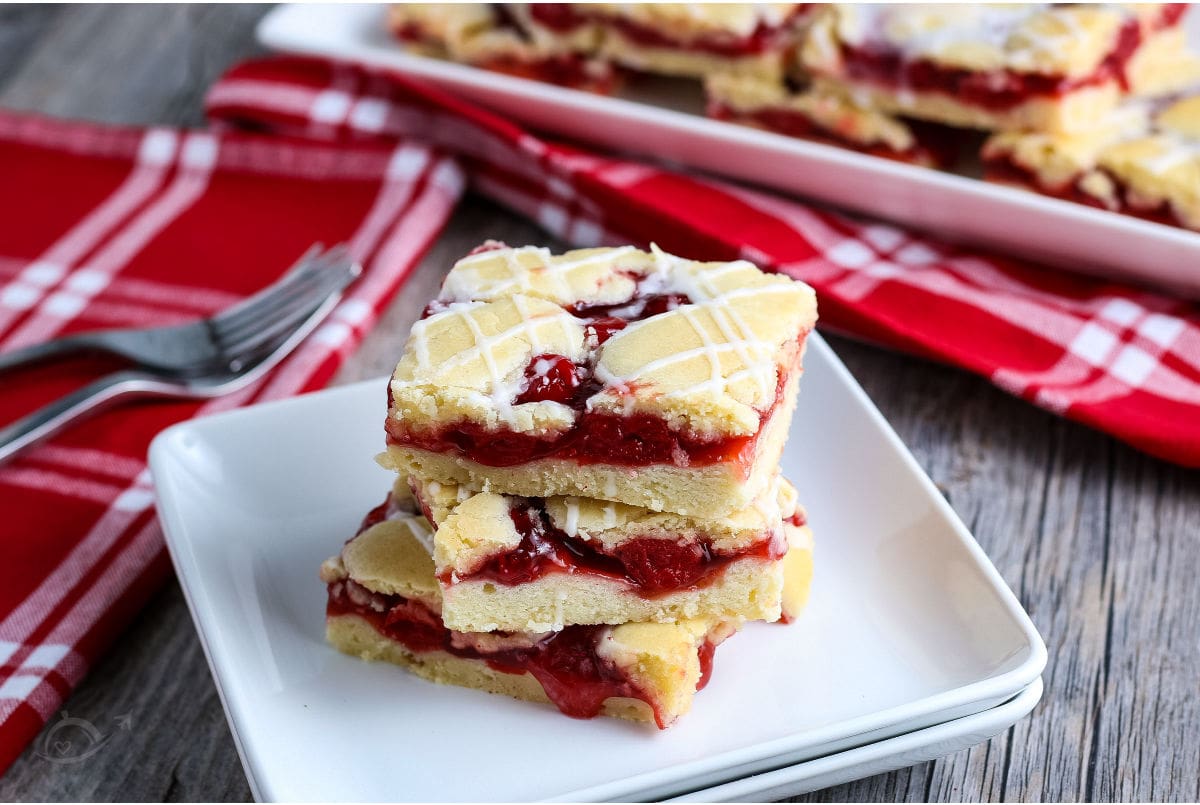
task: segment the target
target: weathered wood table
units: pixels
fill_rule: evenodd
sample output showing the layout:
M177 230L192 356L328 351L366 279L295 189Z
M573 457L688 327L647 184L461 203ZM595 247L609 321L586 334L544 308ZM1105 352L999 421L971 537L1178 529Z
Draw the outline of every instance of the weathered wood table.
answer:
M962 516L1034 618L1049 647L1045 697L1032 715L992 741L944 759L806 796L804 800L1195 800L1200 797L1200 475L1153 460L1096 433L1033 408L968 374L831 337L832 344ZM0 799L9 800L237 800L251 796L179 586L169 583L64 706L72 715L106 723L127 715L130 729L118 731L101 752L78 764L54 764L28 751L0 781ZM107 122L200 124L202 92L227 65L256 51L252 30L263 8L162 6L0 7L0 105ZM410 323L453 258L488 236L516 243L547 241L535 227L486 201L468 198L400 298L335 381L342 383L389 372Z

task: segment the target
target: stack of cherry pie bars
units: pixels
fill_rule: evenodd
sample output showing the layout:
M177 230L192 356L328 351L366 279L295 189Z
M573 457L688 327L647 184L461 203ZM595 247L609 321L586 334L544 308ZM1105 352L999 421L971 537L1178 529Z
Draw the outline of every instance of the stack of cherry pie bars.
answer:
M389 27L413 51L594 92L611 92L623 79L651 73L703 81L709 116L916 164L977 172L981 160L985 179L1167 224L1200 230L1200 60L1187 50L1183 20L1187 4L1049 3L976 4L648 3L529 3L397 4L389 15Z
M796 399L805 342L818 316L812 288L783 276L765 274L748 262L706 263L628 247L577 250L562 254L489 242L457 262L413 329L390 383L383 464L399 474L387 499L366 516L358 532L320 571L328 588L327 639L340 650L367 660L387 660L434 681L553 704L570 717L617 716L667 727L687 711L709 676L715 647L750 621L788 621L803 607L811 575L812 537L792 487L778 469Z

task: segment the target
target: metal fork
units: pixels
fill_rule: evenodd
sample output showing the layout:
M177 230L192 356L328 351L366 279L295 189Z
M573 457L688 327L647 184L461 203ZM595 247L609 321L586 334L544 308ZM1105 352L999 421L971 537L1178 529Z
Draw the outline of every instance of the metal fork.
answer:
M81 349L98 349L138 361L138 367L114 372L0 429L0 462L62 428L68 422L121 398L136 396L202 399L220 396L250 384L274 366L308 335L338 302L343 291L362 271L341 247L322 253L316 246L277 283L209 319L181 326L141 330L110 331L77 337L69 349L56 348L26 357L13 365ZM199 346L184 341L199 340Z
M319 244L311 247L279 281L210 318L180 325L148 329L106 330L74 334L0 355L0 371L76 352L103 352L121 357L145 367L178 372L204 368L261 342L272 335L266 328L272 324L285 328L337 280L328 269L348 261L345 246L338 246L323 252Z

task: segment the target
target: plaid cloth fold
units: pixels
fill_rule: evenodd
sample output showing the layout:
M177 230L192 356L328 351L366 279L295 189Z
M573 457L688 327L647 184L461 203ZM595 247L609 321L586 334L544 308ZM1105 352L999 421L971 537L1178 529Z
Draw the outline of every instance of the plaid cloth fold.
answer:
M540 223L548 232L577 245L652 241L689 257L723 260L742 257L806 281L819 291L821 325L973 371L1034 404L1107 432L1154 455L1189 466L1200 466L1200 306L1125 285L1105 282L960 248L886 224L856 219L769 194L644 163L595 154L541 138L496 115L390 72L305 58L274 57L237 66L213 87L207 99L210 118L221 123L344 142L412 137L437 145L462 159L477 190Z
M236 133L117 129L0 112L0 342L2 352L72 332L105 327L149 327L207 316L277 279L313 242L347 242L367 270L327 320L284 362L255 386L209 402L156 402L115 407L0 465L0 768L7 768L88 668L170 573L144 462L149 441L164 427L190 417L311 390L322 386L354 347L441 229L462 190L463 174L454 160L421 143L397 141L349 146ZM6 374L0 381L0 422L7 422L113 368L90 358Z

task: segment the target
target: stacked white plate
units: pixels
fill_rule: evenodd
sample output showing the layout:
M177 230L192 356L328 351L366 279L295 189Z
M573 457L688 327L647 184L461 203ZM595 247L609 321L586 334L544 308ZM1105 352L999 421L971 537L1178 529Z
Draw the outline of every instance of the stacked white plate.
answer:
M532 800L749 799L785 796L936 757L984 740L1028 713L1040 697L1046 649L1025 612L964 526L824 341L813 335L783 469L799 490L816 536L815 576L808 610L791 626L752 624L717 651L712 681L679 724L664 733L616 720L575 721L550 708L425 682L389 665L359 663L323 643L324 591L316 567L352 534L364 512L383 498L392 477L371 461L382 446L386 383L381 379L184 423L165 431L152 445L150 457L168 544L216 680L252 789L260 800Z

